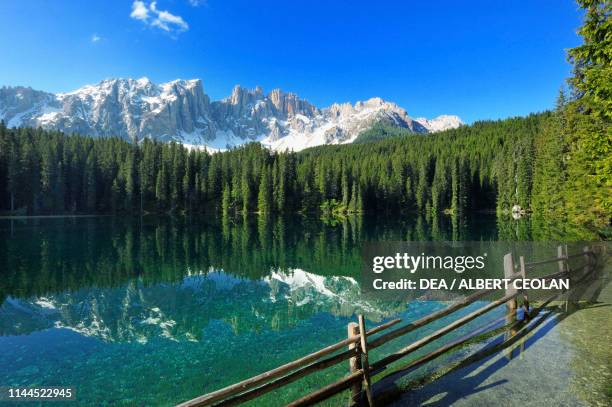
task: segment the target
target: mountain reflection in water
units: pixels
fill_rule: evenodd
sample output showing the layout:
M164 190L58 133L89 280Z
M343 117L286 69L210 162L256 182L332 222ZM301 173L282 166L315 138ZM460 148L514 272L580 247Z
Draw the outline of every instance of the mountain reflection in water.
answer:
M0 385L74 385L82 405L97 405L114 401L125 404L166 405L182 401L285 363L346 336L346 324L362 312L370 325L393 318L416 319L444 306L437 302L378 301L362 297L358 286L363 242L391 240L497 240L504 233L494 216L481 216L476 220L459 224L447 218L431 223L421 218L389 219L358 217L335 221L272 219L222 220L218 222L184 218L129 218L109 217L0 220ZM281 404L345 372L345 366L339 366L288 387L281 395L275 394L255 402L265 405ZM245 364L245 350L250 360Z

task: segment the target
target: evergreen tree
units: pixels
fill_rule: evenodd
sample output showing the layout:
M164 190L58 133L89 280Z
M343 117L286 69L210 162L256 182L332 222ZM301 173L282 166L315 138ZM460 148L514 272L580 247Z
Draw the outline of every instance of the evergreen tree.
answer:
M14 211L16 208L16 202L18 190L20 183L21 173L18 158L19 156L16 143L13 141L9 141L7 173L7 183L10 200L10 204L9 205L10 211Z
M97 183L95 170L96 166L95 157L95 153L93 149L89 153L87 157L85 169L85 196L86 210L91 213L96 211L97 207L97 194L96 187Z
M245 170L242 175L241 180L242 211L244 215L248 214L251 210L252 206L251 205L252 200L251 185L248 175Z
M348 211L351 213L356 213L358 210L358 201L357 190L357 186L355 182L353 182L351 192L351 197L348 206Z
M124 179L125 177L125 189L124 208L130 211L133 209L134 201L135 196L137 192L137 168L135 154L134 150L130 149L129 153L127 155Z
M601 230L606 227L610 227L612 216L612 133L612 3L607 0L578 0L578 4L586 10L584 23L578 31L585 43L569 51L569 59L574 67L573 76L570 81L573 93L573 99L568 105L565 112L566 120L564 132L569 135L569 148L567 164L567 177L565 200L568 214L570 220L587 226L592 230Z
M357 198L356 196L357 204L357 212L360 213L364 212L364 205L362 192L360 187L358 187L357 190Z
M345 169L343 167L341 180L342 200L342 206L343 210L347 210L349 206L350 197L349 192L349 184L348 175Z
M223 188L222 195L222 212L223 216L228 216L231 206L231 189L229 185L230 184L225 184Z
M259 190L258 195L258 212L264 214L270 214L272 207L272 188L271 181L270 170L267 166L262 169L260 180Z
M165 163L163 163L157 175L155 192L156 196L156 201L157 199L159 209L167 209L168 191L167 171Z

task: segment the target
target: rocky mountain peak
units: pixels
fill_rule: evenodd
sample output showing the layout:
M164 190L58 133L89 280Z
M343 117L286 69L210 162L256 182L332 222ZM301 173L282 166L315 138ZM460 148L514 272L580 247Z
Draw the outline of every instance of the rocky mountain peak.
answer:
M301 99L294 93L286 93L277 88L271 91L268 96L269 99L276 110L284 118L301 114L305 116L314 116L317 112L317 108L305 100Z
M463 122L459 117L455 115L441 115L433 119L429 120L425 118L418 118L414 120L427 129L428 132L436 132L459 127L465 124Z
M201 79L184 80L180 79L158 85L144 77L138 79L124 78L106 79L94 85L87 85L71 92L54 94L23 87L0 87L0 117L10 127L26 126L47 128L99 137L117 136L137 142L147 137L165 141L174 140L189 145L206 146L211 149L223 149L256 140L271 148L279 150L298 150L316 145L350 143L363 131L380 121L416 132L426 133L456 127L463 124L458 117L445 115L432 119L411 119L405 110L395 104L376 97L361 102L336 104L321 109L292 93L274 89L266 95L260 86L250 90L236 84L228 98L212 102L206 94Z

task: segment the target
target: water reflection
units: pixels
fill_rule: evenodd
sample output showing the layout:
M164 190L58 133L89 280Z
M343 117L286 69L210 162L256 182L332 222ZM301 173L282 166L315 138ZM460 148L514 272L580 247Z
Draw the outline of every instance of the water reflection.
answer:
M348 317L358 313L365 314L373 321L378 321L402 311L406 304L400 303L393 304L361 300L357 282L352 278L343 276L323 277L297 269L286 271L275 271L260 280L241 279L223 272L212 271L204 275L187 276L180 283L145 285L138 278L118 288L91 288L25 300L8 297L0 309L0 335L21 335L52 328L67 328L86 336L92 336L107 342L132 342L147 343L152 337L160 337L175 341L201 341L203 330L213 321L223 321L231 327L234 334L265 329L280 330L295 326L297 322L323 312L338 316Z
M230 325L235 333L252 330L271 329L280 330L323 312L344 318L362 312L372 321L380 321L403 310L406 302L386 303L361 298L357 281L360 273L362 241L412 239L448 239L451 226L433 228L421 218L394 223L357 217L335 222L259 218L215 223L185 218L145 219L100 218L69 218L2 221L0 261L3 276L0 288L0 335L21 335L50 328L65 328L109 342L146 342L156 335L172 340L199 341L204 327L212 321L220 320Z
M355 276L358 271L361 246L362 241L397 240L451 240L453 233L450 218L427 223L422 217L390 220L355 217L331 223L301 219L259 219L211 221L204 219L174 218L127 218L102 217L16 220L0 220L0 303L8 296L21 298L65 291L75 291L85 287L118 287L137 277L145 285L163 282L177 282L189 274L204 274L212 270L218 270L240 278L261 279L275 270L303 269L311 273L326 276ZM461 233L466 240L495 240L497 236L494 216L480 219Z
M433 220L420 217L397 219L358 217L326 221L282 218L222 219L217 222L207 219L173 218L118 218L114 217L0 220L0 385L76 385L82 405L101 405L112 401L140 405L166 405L189 399L302 356L346 335L346 324L358 313L365 314L370 324L399 316L409 322L444 306L437 301L383 302L361 296L358 284L363 242L411 240L514 240L529 232L529 226L501 226L494 216L480 216L469 221L446 218ZM279 405L345 373L345 366L337 366L259 401L263 405ZM424 332L416 332L395 345L401 346ZM248 348L253 358L245 365L244 350Z
M439 306L429 301L407 313L406 302L384 304L360 298L357 284L362 241L388 239L450 239L452 232L450 221L433 228L423 219L390 220L355 218L323 222L304 219L248 219L212 221L207 219L171 218L126 218L103 217L12 220L0 220L0 384L13 386L52 385L76 385L81 405L101 405L114 402L141 405L169 405L224 386L299 357L346 335L346 325L356 312L367 314L369 323L397 315L412 319ZM279 405L344 373L344 365L310 377L281 393L257 401L266 405ZM473 230L478 237L495 239L495 228L493 219L486 228ZM251 356L248 364L243 363L245 348Z

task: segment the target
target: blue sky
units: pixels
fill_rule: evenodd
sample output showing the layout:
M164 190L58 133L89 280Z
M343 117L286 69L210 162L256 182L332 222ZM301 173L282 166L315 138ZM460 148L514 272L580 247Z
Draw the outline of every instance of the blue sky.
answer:
M522 115L552 107L557 93L571 69L565 58L565 50L581 42L575 31L581 22L581 13L571 0L439 1L235 1L229 0L87 1L0 1L0 85L26 85L53 92L67 91L111 77L148 77L156 83L179 78L201 78L206 92L215 100L227 96L236 83L250 88L259 84L267 91L277 87L293 92L320 106L378 96L396 102L414 117L456 113L466 121Z

